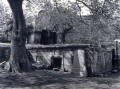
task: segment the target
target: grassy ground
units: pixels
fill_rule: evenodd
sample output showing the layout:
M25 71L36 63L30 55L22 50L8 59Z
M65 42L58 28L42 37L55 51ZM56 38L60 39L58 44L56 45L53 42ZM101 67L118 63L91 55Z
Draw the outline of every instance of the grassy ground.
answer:
M70 74L64 73L57 71L57 72L42 70L38 70L30 73L23 73L18 75L1 71L0 76L0 89L120 89L120 75L119 73L117 74L112 75L108 77L96 77L98 78L94 77L90 78L89 77L85 78L81 78L77 76Z

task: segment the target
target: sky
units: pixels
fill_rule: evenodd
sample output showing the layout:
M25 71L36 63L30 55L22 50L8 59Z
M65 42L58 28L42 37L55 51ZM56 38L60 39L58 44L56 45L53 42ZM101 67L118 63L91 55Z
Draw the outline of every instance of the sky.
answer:
M83 7L81 11L81 14L84 15L89 15L90 13L89 14L89 9L85 7ZM0 0L1 4L2 2L4 6L8 8L9 11L7 11L8 13L11 12L9 8L9 4L8 4L7 0ZM67 2L67 0L60 0L63 2ZM75 0L70 0L71 2L75 2Z

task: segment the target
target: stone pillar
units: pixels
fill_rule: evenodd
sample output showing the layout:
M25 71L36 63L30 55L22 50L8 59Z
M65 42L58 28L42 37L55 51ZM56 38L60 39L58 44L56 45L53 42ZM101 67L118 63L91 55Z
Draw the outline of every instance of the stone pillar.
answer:
M74 76L86 77L87 76L87 72L85 62L85 51L83 50L75 50L73 54L74 56L72 69L72 73L76 75Z
M67 50L69 51L64 51L63 55L62 66L62 70L66 71L67 72L71 73L72 69L71 66L72 68L72 55L73 55L72 51Z

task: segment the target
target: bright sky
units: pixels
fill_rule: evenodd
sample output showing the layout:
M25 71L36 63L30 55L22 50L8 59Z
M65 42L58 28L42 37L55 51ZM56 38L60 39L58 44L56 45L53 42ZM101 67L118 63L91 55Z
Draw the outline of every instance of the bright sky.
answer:
M1 0L1 2L7 6L8 6L8 4L7 0Z
M84 15L89 15L90 13L89 14L89 9L85 7L83 8L82 9L81 14ZM8 4L7 0L1 0L0 4L2 2L4 6L8 7L9 8L8 6L10 5ZM64 2L69 1L67 0L62 0L62 2ZM75 2L75 0L68 0L70 1Z

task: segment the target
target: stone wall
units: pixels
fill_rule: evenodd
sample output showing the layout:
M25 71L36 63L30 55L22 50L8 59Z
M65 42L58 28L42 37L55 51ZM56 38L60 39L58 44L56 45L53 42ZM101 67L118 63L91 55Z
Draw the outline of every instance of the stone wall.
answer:
M78 43L81 44L79 43L83 44L87 44L91 42L89 42L90 36L90 27L89 26L82 23L79 24L81 25L77 28L75 28L71 30L66 34L65 39L65 43L69 43L69 44L74 43Z
M53 57L60 57L62 60L60 71L65 71L76 74L82 76L80 77L86 76L90 74L102 74L106 73L111 72L112 68L112 54L111 50L109 50L101 48L94 48L88 47L88 45L87 44L85 49L85 45L68 45L63 44L65 45L59 45L49 46L51 45L46 46L36 45L32 45L32 47L28 45L27 44L27 49L29 50L33 57L35 61L39 63L39 65L43 65L47 67L50 66L51 66L52 58ZM8 60L10 55L10 48L5 45L4 46L0 48L0 62Z

